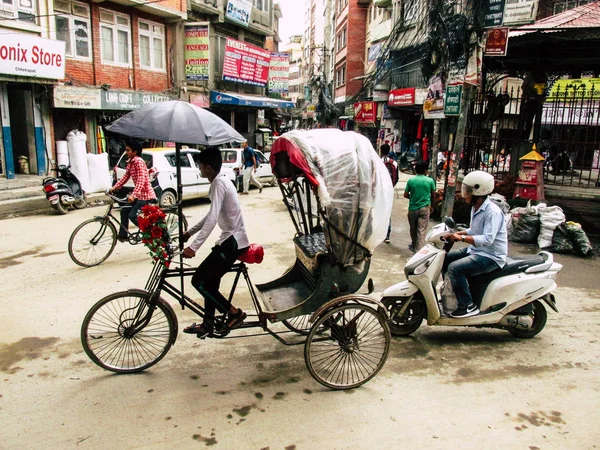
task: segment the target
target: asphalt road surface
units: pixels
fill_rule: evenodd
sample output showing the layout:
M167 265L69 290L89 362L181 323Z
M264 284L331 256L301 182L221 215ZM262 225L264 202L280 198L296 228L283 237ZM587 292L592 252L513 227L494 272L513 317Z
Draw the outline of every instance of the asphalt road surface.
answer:
M99 448L332 449L460 448L465 449L588 449L598 447L600 415L599 261L557 256L565 268L559 276L556 294L560 315L550 311L546 328L533 340L519 340L503 330L423 327L410 338L393 338L389 359L380 374L367 384L352 391L329 391L312 379L305 366L302 346L287 347L267 336L220 340L199 340L182 332L165 358L146 372L134 375L114 375L94 365L83 352L79 339L82 318L93 304L106 295L129 288L142 288L152 268L144 247L121 244L104 264L87 270L77 266L68 258L67 243L71 232L81 221L103 212L99 206L59 216L48 214L0 221L0 373L0 448ZM275 187L240 197L250 240L265 245L265 262L249 267L253 283L271 281L294 261L293 228ZM404 279L403 266L409 255L405 199L396 198L392 244L382 244L375 251L370 274L379 290ZM205 200L187 204L184 210L190 222L200 219L210 206ZM176 311L181 328L197 319L187 310L182 311L175 300L167 298ZM236 303L246 310L251 307L247 290L241 288ZM536 247L512 246L513 253L535 253ZM210 249L206 246L191 263L198 264ZM189 284L187 292L197 298Z

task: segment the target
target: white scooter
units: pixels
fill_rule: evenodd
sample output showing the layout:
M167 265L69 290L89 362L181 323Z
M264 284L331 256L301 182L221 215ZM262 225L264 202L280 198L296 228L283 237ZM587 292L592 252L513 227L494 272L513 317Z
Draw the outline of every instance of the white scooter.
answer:
M433 227L426 236L428 244L410 259L404 269L407 280L390 287L383 292L382 302L389 312L391 333L397 336L409 335L417 330L425 317L430 325L489 327L506 329L514 336L522 338L530 338L536 335L544 328L547 318L547 312L541 300L558 313L553 292L557 287L555 278L563 266L553 261L552 253L541 251L536 257L508 259L503 268L490 273L469 278L469 284L473 300L481 312L477 315L464 318L453 318L449 315L452 311L445 310L441 297L436 288L441 279L441 272L445 257L452 247L454 243L444 241L443 236L451 232L455 225L450 217L443 222Z

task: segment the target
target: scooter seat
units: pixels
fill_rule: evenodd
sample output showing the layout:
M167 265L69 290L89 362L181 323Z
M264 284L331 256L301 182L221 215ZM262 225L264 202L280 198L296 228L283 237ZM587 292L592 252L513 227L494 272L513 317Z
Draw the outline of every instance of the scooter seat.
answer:
M486 285L495 279L506 276L524 272L531 267L543 264L546 262L542 256L537 255L532 257L519 257L513 258L507 257L505 266L501 269L496 270L492 272L468 278L473 283L481 285L485 284Z

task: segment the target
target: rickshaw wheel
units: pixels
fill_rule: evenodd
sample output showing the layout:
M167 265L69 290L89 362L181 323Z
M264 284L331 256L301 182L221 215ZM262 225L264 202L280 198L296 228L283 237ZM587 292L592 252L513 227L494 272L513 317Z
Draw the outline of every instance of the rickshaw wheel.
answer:
M310 320L312 316L312 313L303 315L284 320L282 320L282 324L291 331L305 336L309 334L311 328L311 324ZM325 324L316 332L320 334L323 333L326 329L327 324Z
M341 390L355 388L365 383L375 376L382 368L387 358L391 340L389 327L386 318L379 312L371 307L357 303L337 306L327 311L315 321L307 337L304 354L307 367L314 379L328 388ZM323 327L327 328L325 332L321 331Z

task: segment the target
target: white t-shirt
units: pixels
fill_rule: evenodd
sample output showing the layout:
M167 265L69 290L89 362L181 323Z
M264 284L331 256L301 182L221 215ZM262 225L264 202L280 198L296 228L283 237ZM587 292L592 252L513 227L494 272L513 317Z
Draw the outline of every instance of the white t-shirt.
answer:
M225 241L229 236L234 236L240 249L248 247L249 243L245 228L236 190L232 182L221 173L212 182L209 191L209 197L211 201L210 209L207 215L199 222L188 230L189 234L193 235L199 231L199 234L189 247L195 252L202 246L217 224L222 231L220 236L216 243L218 245Z
M438 153L437 160L438 164L445 162L446 158L444 154L444 152L440 151Z

